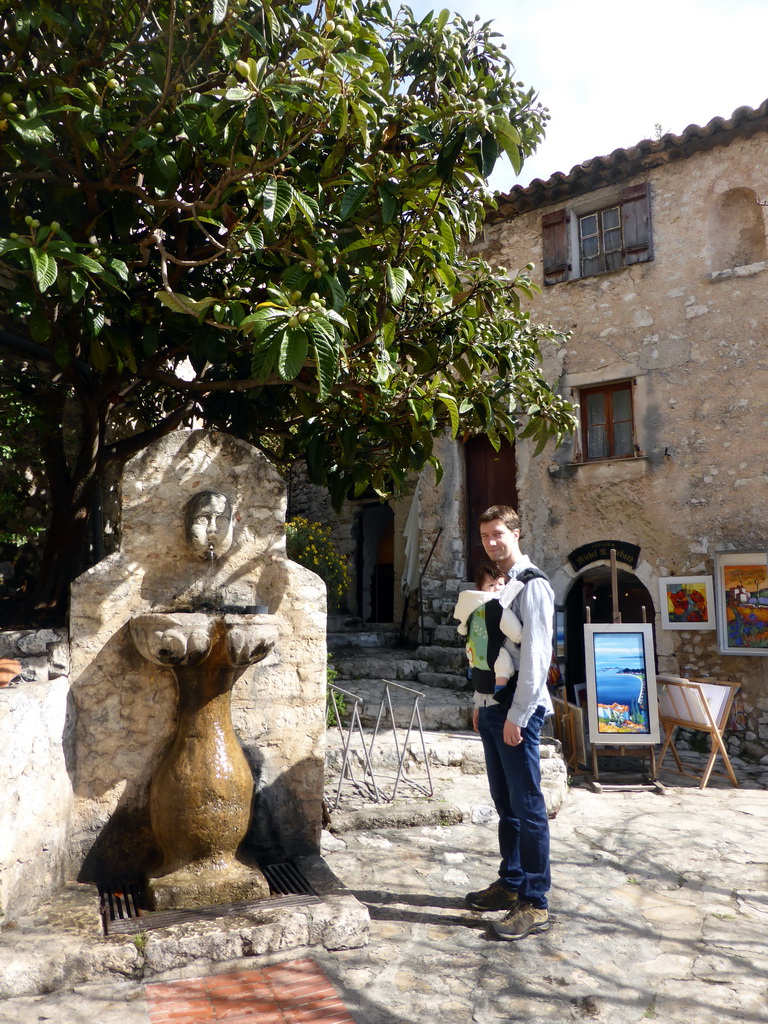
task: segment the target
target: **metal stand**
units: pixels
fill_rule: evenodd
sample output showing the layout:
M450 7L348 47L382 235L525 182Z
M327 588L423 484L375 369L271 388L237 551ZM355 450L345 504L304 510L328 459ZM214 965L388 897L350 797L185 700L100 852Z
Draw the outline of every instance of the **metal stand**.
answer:
M372 800L376 803L381 802L360 718L359 710L362 700L359 696L333 684L329 684L329 695L334 721L342 741L343 757L333 810L339 807L342 787L345 781L349 781L359 794ZM350 759L350 750L352 738L356 732L359 736L361 748L365 762L364 781L360 782L356 779ZM339 693L346 700L352 700L352 711L346 733L342 722L337 700Z
M348 781L360 795L374 803L394 802L400 783L411 787L426 797L432 797L434 793L418 700L423 696L422 692L388 680L382 680L384 689L373 733L367 745L360 716L361 697L333 684L329 685L330 704L332 711L332 716L342 742L343 757L335 799L331 811L339 807L343 784ZM373 754L385 713L389 714L397 759L397 770L394 778L379 776L378 781L373 768ZM426 784L409 779L404 774L404 764L410 738L415 726L420 739L427 779ZM391 688L412 695L413 701L404 737L399 737L397 723L393 706ZM350 757L354 735L359 741L359 751L364 759L365 769L362 780L357 780ZM336 696L341 694L347 703L351 702L352 709L348 725L344 727ZM381 788L381 781L392 782L392 792L386 795Z
M388 680L382 680L385 687L368 753L372 759L375 745L383 715L388 710L392 727L392 732L398 759L397 771L389 801L394 801L400 781L430 798L434 793L419 707L419 699L423 696L422 692ZM415 722L421 742L427 777L427 786L403 777L403 767L410 737ZM409 721L401 747L398 737L397 723L392 705L390 686L400 691L413 695L413 703Z

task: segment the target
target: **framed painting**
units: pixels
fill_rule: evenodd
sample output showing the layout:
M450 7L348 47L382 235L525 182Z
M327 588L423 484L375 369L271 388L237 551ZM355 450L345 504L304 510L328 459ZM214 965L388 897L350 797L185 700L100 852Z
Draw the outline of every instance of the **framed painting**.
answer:
M585 624L585 638L588 722L590 743L617 746L648 745L660 743L660 739L652 628L651 624Z
M554 626L554 647L555 655L558 660L564 659L566 654L565 645L565 613L564 609L560 607L556 607L555 611Z
M677 630L714 630L716 626L713 576L685 576L683 577L663 577L659 579L661 624L664 629Z
M715 553L716 599L718 650L724 654L749 655L768 655L768 553L759 551L732 551Z

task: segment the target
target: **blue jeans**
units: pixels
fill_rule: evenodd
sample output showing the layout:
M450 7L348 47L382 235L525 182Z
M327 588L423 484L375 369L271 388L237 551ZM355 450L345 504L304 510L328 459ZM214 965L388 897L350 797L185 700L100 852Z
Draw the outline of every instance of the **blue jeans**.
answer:
M501 858L499 877L504 886L519 893L520 898L540 908L548 907L547 894L551 884L549 857L549 825L545 801L541 789L539 738L546 711L540 705L522 731L523 741L515 747L503 742L503 729L507 711L496 705L479 708L478 727L484 749L490 792L499 817L498 835Z

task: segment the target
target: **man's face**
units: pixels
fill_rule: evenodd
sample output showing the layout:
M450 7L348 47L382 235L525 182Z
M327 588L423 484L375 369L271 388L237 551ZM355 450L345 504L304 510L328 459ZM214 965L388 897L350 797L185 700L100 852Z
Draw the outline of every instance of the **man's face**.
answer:
M501 520L497 519L480 525L481 540L485 551L489 558L506 571L513 565L518 549L519 529L510 530Z

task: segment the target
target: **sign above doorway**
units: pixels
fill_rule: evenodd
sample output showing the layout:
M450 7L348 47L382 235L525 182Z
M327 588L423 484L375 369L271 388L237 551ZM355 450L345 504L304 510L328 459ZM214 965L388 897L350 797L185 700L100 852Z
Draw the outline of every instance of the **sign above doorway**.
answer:
M613 540L601 540L589 543L573 550L568 556L568 560L575 571L580 572L589 565L597 562L610 561L611 549L615 550L617 563L625 565L634 570L638 564L641 547L624 542Z

